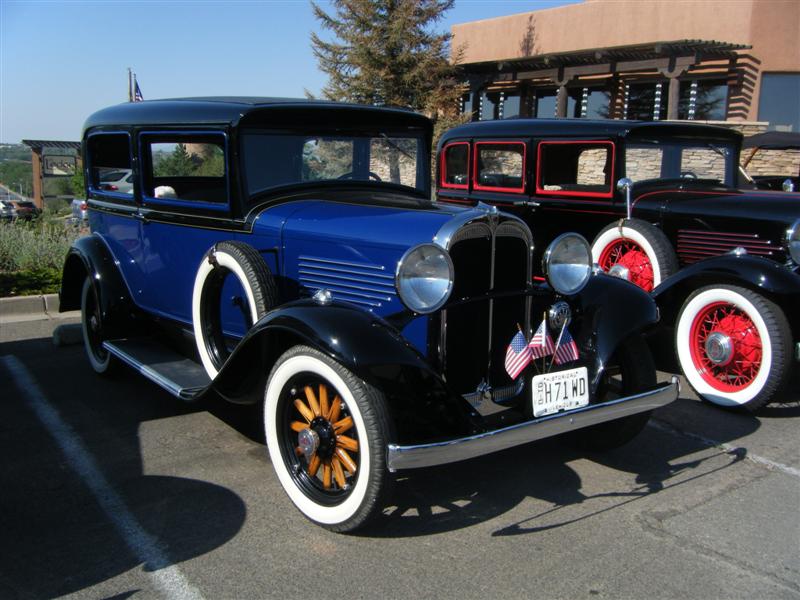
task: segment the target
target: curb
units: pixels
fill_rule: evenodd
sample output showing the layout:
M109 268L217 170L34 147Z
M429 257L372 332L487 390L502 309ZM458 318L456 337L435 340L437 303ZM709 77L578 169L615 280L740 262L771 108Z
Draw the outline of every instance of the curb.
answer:
M24 296L0 298L0 318L32 316L47 315L50 313L54 313L58 314L59 306L59 299L58 294L46 294L42 295Z

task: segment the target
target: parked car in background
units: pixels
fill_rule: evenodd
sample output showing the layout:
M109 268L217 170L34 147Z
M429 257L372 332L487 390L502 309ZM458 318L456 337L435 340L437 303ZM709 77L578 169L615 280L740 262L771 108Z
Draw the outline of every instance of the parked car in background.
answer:
M13 205L17 212L17 218L28 221L38 216L41 212L39 208L31 201L27 200L13 200L9 202Z
M444 133L438 146L438 201L468 206L484 203L502 208L526 221L533 228L537 259L550 242L567 226L592 240L592 257L602 270L633 283L654 295L660 305L663 326L653 343L664 369L680 368L698 395L719 405L754 410L775 399L786 386L800 353L800 271L800 194L736 189L742 135L732 129L694 124L571 119L514 119L465 124Z
M800 132L788 132L770 131L744 138L743 146L746 156L742 162L742 174L746 183L752 184L759 189L776 190L791 192L800 192ZM763 173L761 169L756 172L755 167L766 154L776 155L779 153L783 154L783 161L776 156L770 161L773 165L777 163L784 163L784 172L771 172ZM749 166L754 171L751 175L747 170Z
M641 289L593 270L589 244L577 234L563 233L547 248L542 282L532 282L532 232L519 218L485 205L466 209L432 203L430 177L431 122L421 115L401 110L300 100L229 98L138 102L112 107L89 117L82 137L91 235L75 241L64 266L60 310L81 309L85 349L92 368L102 374L125 362L183 401L196 400L212 389L234 403L264 403L264 427L272 466L291 501L309 519L335 531L350 531L362 525L383 508L392 471L455 462L568 431L584 447L603 448L623 444L643 428L651 411L677 398L677 382L658 383L642 333L657 323L656 303ZM109 169L132 169L134 194L104 188L99 173Z
M74 198L71 203L72 213L72 219L77 222L87 221L88 217L88 204L85 198Z
M7 221L11 221L17 218L17 213L16 209L10 201L4 200L0 200L0 220Z
M98 176L99 182L99 187L101 190L128 194L133 194L133 175L131 169L110 169L100 173Z

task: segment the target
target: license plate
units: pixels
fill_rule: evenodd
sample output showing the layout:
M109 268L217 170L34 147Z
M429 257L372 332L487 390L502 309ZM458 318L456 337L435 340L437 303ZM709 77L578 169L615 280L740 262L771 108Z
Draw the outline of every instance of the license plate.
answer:
M587 367L578 368L535 376L532 381L532 397L534 417L544 416L585 406L589 403Z

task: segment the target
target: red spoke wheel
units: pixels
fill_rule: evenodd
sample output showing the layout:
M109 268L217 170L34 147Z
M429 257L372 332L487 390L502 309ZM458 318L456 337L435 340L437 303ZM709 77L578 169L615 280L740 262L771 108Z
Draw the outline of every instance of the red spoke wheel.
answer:
M702 398L723 406L738 407L754 410L768 403L788 380L790 362L791 336L787 320L780 308L764 297L750 290L733 286L721 285L702 288L690 296L681 308L676 327L676 351L684 374L691 385Z
M264 415L267 443L273 466L284 489L297 508L309 519L333 531L351 531L367 523L380 509L390 482L385 462L387 445L393 436L383 394L325 355L309 347L297 346L283 354L272 370L266 387Z
M599 233L593 242L592 249L593 260L607 273L628 280L649 293L665 279L676 272L678 268L677 257L669 241L661 230L646 222L639 219L628 219L618 223L610 224Z

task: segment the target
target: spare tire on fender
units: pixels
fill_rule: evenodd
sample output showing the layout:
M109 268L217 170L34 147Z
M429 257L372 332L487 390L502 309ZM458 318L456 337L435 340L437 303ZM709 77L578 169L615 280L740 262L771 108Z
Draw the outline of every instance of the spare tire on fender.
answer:
M226 342L221 318L222 292L226 278L231 274L236 277L245 292L241 307L247 318L249 328L278 303L277 286L269 269L258 252L246 243L235 241L219 242L205 254L198 268L193 289L192 304L193 328L198 352L203 366L213 380L231 353Z
M662 231L648 222L638 219L624 219L606 226L596 237L592 245L592 253L593 261L598 264L603 271L624 278L649 292L670 276L677 272L679 267L677 256L669 240Z

